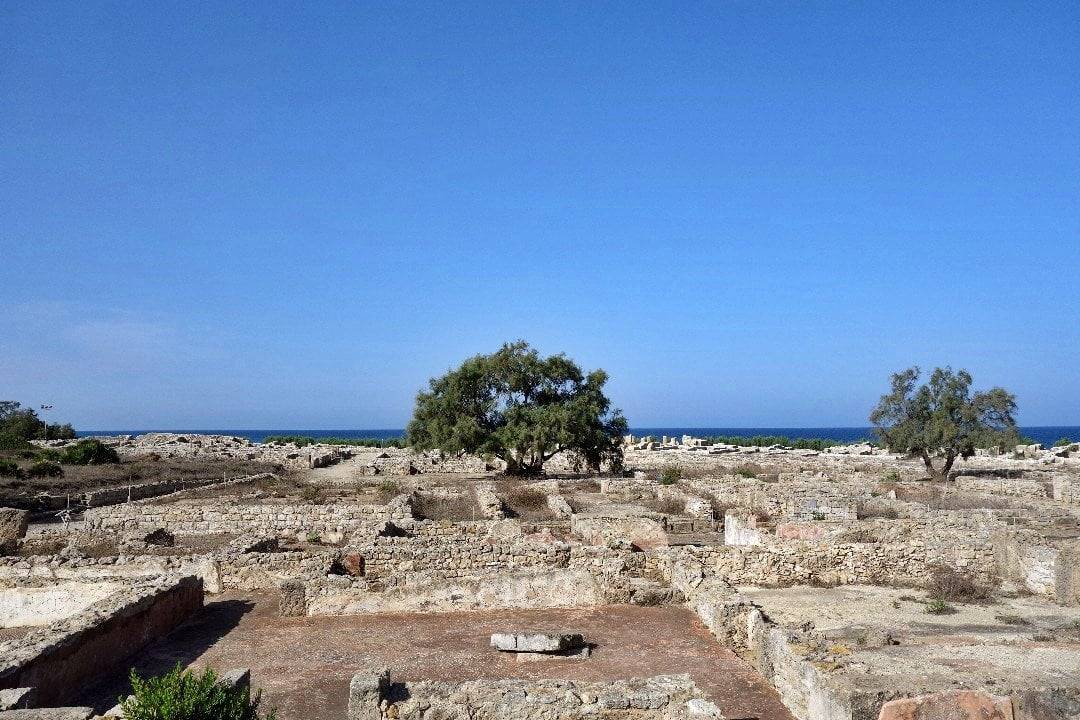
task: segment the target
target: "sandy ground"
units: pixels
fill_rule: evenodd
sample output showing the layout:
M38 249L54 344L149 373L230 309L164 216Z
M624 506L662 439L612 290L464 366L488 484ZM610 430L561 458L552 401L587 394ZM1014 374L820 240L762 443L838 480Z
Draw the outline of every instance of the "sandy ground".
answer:
M755 717L764 720L791 720L791 716L765 681L731 651L718 644L688 608L618 606L565 610L518 610L422 614L377 614L341 617L280 618L274 597L226 594L209 603L203 613L174 632L166 641L137 655L134 664L142 674L163 672L176 663L225 669L250 667L254 687L263 688L266 705L278 708L282 720L339 720L345 715L348 681L360 667L389 666L393 680L464 680L486 678L544 678L596 680L689 673L731 720ZM597 645L591 658L521 663L488 647L491 632L520 629L579 631ZM113 677L86 691L77 702L105 710L129 689L123 677Z

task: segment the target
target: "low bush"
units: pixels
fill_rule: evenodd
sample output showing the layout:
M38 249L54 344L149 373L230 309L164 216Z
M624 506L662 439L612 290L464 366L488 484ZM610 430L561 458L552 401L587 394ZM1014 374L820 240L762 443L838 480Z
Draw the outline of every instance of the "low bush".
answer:
M925 608L927 613L936 615L949 614L956 612L954 608L940 598L933 598L927 602Z
M15 461L4 459L0 459L0 477L6 477L21 478L23 474L21 469Z
M930 567L930 580L927 587L928 592L933 599L952 602L974 602L988 599L991 594L991 589L981 584L973 577L947 565L938 564Z
M856 507L857 520L876 518L895 519L899 517L897 510L893 508L874 504L859 502Z
M290 443L302 447L314 444L336 445L381 448L406 448L407 444L403 438L355 438L321 437L289 435L266 436L263 440L263 444L284 445Z
M470 494L450 495L418 494L413 501L414 514L423 519L456 521L475 520L480 516L479 509L474 496Z
M677 465L670 465L664 467L661 471L658 480L659 484L668 486L672 485L679 481L683 476L682 469Z
M396 480L388 479L382 479L376 487L378 497L381 502L386 503L404 492L401 486Z
M685 502L673 497L669 497L661 499L657 499L648 503L648 507L656 512L669 515L681 515L685 514Z
M94 465L115 464L121 462L116 450L95 439L86 439L78 442L74 445L64 449L60 457L60 462L64 464L79 465Z
M24 439L11 433L0 433L0 454L16 454L22 452L33 450L33 445Z
M304 502L314 504L321 504L326 499L322 489L313 485L307 485L302 488L300 494L301 498Z
M263 717L259 712L261 692L252 697L248 688L235 688L222 683L215 672L208 668L201 673L185 670L179 665L163 676L143 679L133 669L130 676L132 695L121 702L122 714L125 720L261 720L275 720L276 712L272 711Z
M757 463L751 462L745 462L747 463L742 463L733 468L733 472L734 474L744 478L756 478L765 473L765 469Z
M804 438L794 439L784 436L774 436L760 435L758 436L711 436L703 439L709 444L717 444L734 445L744 447L761 447L780 446L801 449L822 451L831 446L850 444L845 442L826 438ZM874 443L875 441L869 439L864 442Z
M30 459L49 461L58 463L61 462L61 453L59 450L50 448L35 450L30 457Z
M38 460L32 464L26 472L27 476L32 478L51 477L59 477L63 476L63 470L59 463L48 460Z
M1054 447L1065 447L1070 445L1074 443L1070 438L1066 437L1062 437L1054 443Z

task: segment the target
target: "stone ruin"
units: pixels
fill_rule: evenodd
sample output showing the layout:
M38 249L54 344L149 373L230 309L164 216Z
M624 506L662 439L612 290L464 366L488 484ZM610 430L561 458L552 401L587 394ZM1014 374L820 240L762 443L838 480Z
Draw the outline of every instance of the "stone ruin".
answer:
M351 488L391 475L408 480L383 500L324 500L257 490L262 474L159 494L121 493L105 488L66 524L54 523L48 514L0 508L0 717L110 717L116 701L96 697L93 689L151 654L183 646L193 627L239 602L262 618L278 616L298 643L308 631L326 643L350 623L391 636L355 658L336 645L328 665L295 661L288 673L237 650L258 639L242 617L204 652L245 669L288 718L646 718L793 717L799 720L1070 719L1080 718L1080 456L1069 450L1036 448L967 460L948 485L926 482L919 464L872 448L820 453L776 448L719 448L685 438L627 439L626 473L592 477L555 465L552 477L541 481L505 479L480 459L379 451L291 465L306 483ZM296 449L217 438L142 436L117 442L121 453L160 452L288 457ZM635 650L633 627L616 642L604 614L664 621L662 636L641 630L652 651ZM410 651L409 629L440 622L441 631L423 637L457 645ZM422 517L418 508L458 508L469 502L469 517ZM325 687L326 705L304 705L307 683ZM677 482L665 486L660 471L674 463L683 470ZM713 655L690 662L679 658L692 647ZM721 682L737 670L741 685Z

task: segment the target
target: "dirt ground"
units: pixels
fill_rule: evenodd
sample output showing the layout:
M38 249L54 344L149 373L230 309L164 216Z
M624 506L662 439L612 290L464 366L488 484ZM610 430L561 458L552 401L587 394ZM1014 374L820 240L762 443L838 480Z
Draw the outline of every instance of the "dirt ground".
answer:
M144 674L158 674L178 663L199 667L208 665L222 671L238 667L251 668L253 686L264 690L265 707L277 707L282 720L340 720L345 714L350 677L360 668L376 666L390 667L392 680L464 680L486 678L543 678L597 680L689 673L730 719L792 720L769 685L730 650L718 644L691 611L685 608L620 606L563 610L513 610L426 614L377 614L337 617L279 618L274 596L220 595L198 616L176 630L165 642L144 651L134 659L135 669ZM489 648L490 633L509 630L555 630L583 632L596 646L591 658L522 663ZM124 677L113 677L87 690L77 702L105 710L129 689Z
M60 494L68 493L77 494L91 490L168 480L207 480L269 472L281 472L281 467L275 464L238 460L208 460L166 459L154 460L140 458L125 460L121 463L89 466L63 465L63 477L23 478L0 478L0 506L5 503L20 506L37 493ZM22 459L19 463L25 471L33 461Z

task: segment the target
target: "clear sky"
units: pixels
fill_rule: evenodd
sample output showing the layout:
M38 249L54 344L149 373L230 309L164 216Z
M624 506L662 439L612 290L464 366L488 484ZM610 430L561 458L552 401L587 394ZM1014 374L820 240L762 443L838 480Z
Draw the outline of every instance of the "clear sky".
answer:
M0 397L54 405L54 416L85 428L400 428L409 417L416 389L463 358L519 338L610 372L610 396L636 426L861 426L892 372L912 364L966 367L980 386L1003 385L1018 394L1022 425L1080 422L1080 3L553 2L431 3L52 3L26 0L0 3Z

